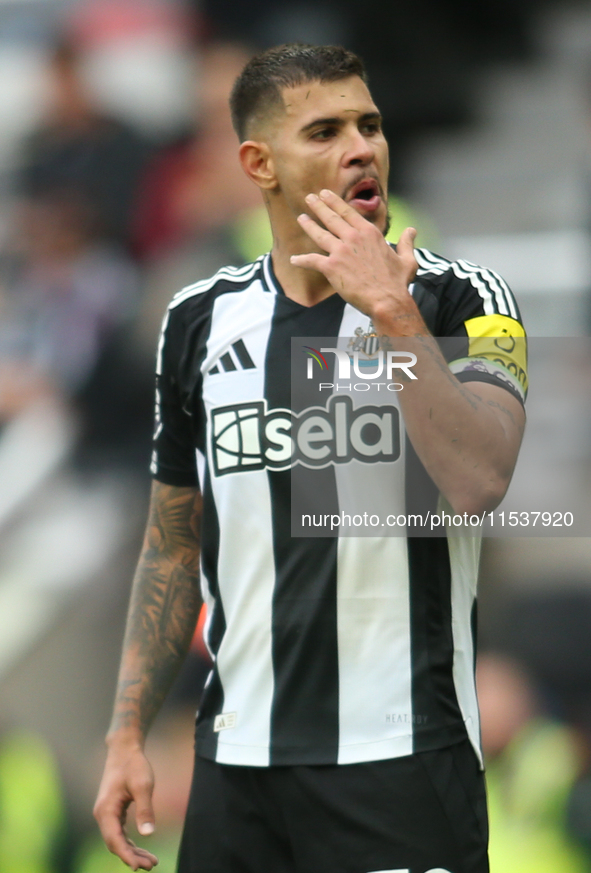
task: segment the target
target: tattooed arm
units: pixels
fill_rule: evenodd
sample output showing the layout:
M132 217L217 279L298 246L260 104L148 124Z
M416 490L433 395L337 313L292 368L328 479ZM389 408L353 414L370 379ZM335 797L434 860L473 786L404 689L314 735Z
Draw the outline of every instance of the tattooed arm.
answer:
M124 828L127 809L133 800L136 804L136 819L139 832L147 835L155 829L152 805L153 773L143 751L147 732L188 651L195 627L200 604L199 583L199 531L201 498L197 489L174 487L154 481L145 537L132 590L113 716L107 739L108 753L103 778L94 811L107 847L133 869L151 869L158 862L154 855L134 845L127 837Z

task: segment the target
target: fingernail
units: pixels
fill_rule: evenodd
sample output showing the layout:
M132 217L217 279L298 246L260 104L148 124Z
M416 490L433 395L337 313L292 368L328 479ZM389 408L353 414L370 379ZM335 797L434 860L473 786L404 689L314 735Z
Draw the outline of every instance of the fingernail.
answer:
M323 189L322 191L321 189L320 196L324 198L325 198L331 195L333 193L328 189Z
M311 203L317 200L318 196L314 193L310 193L305 197L306 202Z
M300 220L309 220L310 217L305 213L303 213L298 216L299 221Z
M154 825L151 823L144 823L139 826L139 832L143 835L151 835L154 831Z

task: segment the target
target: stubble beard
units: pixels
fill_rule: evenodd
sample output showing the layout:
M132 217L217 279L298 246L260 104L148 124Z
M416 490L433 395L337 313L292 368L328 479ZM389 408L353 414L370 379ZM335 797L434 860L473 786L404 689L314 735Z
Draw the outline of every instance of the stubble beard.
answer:
M391 225L392 218L390 209L386 200L386 215L385 226L382 232L384 238L388 235ZM375 224L377 223L372 220L371 216L366 215L362 216L370 223Z

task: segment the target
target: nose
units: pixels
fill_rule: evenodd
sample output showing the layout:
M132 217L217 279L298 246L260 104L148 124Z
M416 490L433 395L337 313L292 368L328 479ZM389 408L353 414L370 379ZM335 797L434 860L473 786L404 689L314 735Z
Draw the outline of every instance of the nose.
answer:
M344 162L346 166L352 166L356 165L365 166L369 164L374 160L375 154L375 150L373 142L367 137L356 127L351 132L344 157Z

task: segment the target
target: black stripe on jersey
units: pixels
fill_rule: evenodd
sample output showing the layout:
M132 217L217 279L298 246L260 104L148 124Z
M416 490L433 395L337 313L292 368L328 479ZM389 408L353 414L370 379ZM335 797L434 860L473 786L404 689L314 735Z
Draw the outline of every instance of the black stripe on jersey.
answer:
M224 692L215 661L215 657L226 629L226 622L219 589L218 572L218 559L220 535L218 518L210 482L209 473L206 473L203 491L202 554L202 565L211 595L216 599L209 628L208 643L214 657L214 664L204 691L197 718L196 729L200 752L203 756L215 760L217 749L218 733L213 731L213 723L216 715L223 711Z
M452 627L451 572L447 537L427 538L409 537L407 541L410 581L411 650L413 718L414 722L413 747L416 753L460 741L467 736L458 702L453 675L454 648Z
M427 533L417 516L421 519L426 518L429 512L436 513L439 496L439 491L418 457L407 435L405 441L405 503L408 522L407 528L408 536L412 536L414 531L418 530L420 536L439 536L437 530Z
M233 360L229 352L227 352L220 357L220 362L225 372L236 371L237 369L236 365Z
M338 512L338 500L333 467L312 471L298 465L290 471L268 471L273 517L273 545L277 575L273 601L273 634L272 653L275 684L271 716L270 765L337 763L339 735L337 604L337 538L291 537L291 487L304 489L308 493L312 489L320 512ZM292 336L337 336L345 303L335 295L310 308L302 307L278 293L267 350L265 394L269 407L291 407L290 349Z
M243 340L240 339L231 345L237 356L240 363L243 369L254 369L255 365L249 353Z

